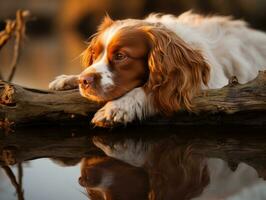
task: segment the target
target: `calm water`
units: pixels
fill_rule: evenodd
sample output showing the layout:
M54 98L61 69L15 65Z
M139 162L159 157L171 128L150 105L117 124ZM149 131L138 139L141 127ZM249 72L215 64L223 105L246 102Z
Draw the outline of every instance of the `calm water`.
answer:
M199 167L188 171L190 177L196 177L201 173L199 170L201 159L208 163L209 173L208 177L212 181L197 187L201 187L200 194L207 193L206 187L212 183L226 196L230 191L230 195L237 193L244 189L250 188L249 194L254 195L252 188L258 184L262 184L262 188L266 189L263 181L266 177L266 142L265 127L236 127L232 128L212 127L197 127L193 128L183 127L133 127L109 130L93 129L87 127L77 128L62 127L58 128L36 128L19 130L9 133L1 132L0 145L0 163L2 167L0 171L0 200L24 199L28 200L63 199L74 199L78 200L88 199L85 188L81 187L78 180L81 175L81 164L83 176L87 181L94 179L99 170L104 170L100 176L104 175L106 170L116 176L115 167L110 167L114 159L107 156L95 144L99 147L99 141L105 145L116 149L120 157L127 152L131 152L133 156L125 166L119 162L114 165L119 165L121 180L124 186L120 191L127 191L133 181L130 175L122 177L121 172L134 165L141 165L143 157L151 150L153 159L150 169L157 168L156 163L163 161L165 169L174 162L170 154L178 151L176 159L186 155L187 158L175 165L178 169L180 163L188 170L197 160ZM211 173L212 171L224 178L223 183L217 182ZM97 170L93 176L87 171L89 165L93 165ZM12 176L6 172L10 169L16 178L17 189L12 182ZM95 158L99 158L108 164L102 165L95 162ZM186 154L188 147L193 150L191 154ZM158 178L149 173L149 179ZM191 194L195 188L186 191ZM23 195L18 195L19 191L23 191ZM160 173L168 174L167 170ZM261 193L258 188L255 193ZM176 187L180 186L181 182Z
M80 174L79 165L71 166L64 167L59 165L52 160L47 158L43 158L25 162L22 163L23 171L23 176L22 187L24 191L24 199L35 199L44 200L49 199L53 200L60 199L88 199L80 192L84 190L78 185L77 179ZM9 179L2 169L0 175L1 179L0 186L1 200L9 200L18 199L16 192ZM16 176L18 175L17 170L17 165L10 167Z

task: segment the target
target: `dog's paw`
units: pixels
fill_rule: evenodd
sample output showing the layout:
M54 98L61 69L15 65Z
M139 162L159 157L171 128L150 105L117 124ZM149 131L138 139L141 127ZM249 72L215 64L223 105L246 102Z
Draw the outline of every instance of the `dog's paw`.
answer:
M78 76L76 75L59 75L61 76L57 76L54 81L52 81L49 85L49 89L52 90L65 90L74 89L78 87Z
M92 123L96 125L96 126L105 127L110 127L116 125L122 124L126 125L128 123L133 121L134 119L134 114L132 113L131 112L129 108L130 105L129 105L119 104L119 100L118 102L114 101L110 101L103 107L99 110L97 111L92 120Z
M117 158L117 156L121 155L126 152L124 151L127 149L127 145L128 141L124 143L120 143L118 142L112 145L107 144L104 142L102 138L95 136L92 139L93 144L100 149L107 155L111 157Z
M96 136L95 135L92 139L93 144L97 147L103 151L108 155L112 150L110 146L106 144L105 145L102 139L102 138Z

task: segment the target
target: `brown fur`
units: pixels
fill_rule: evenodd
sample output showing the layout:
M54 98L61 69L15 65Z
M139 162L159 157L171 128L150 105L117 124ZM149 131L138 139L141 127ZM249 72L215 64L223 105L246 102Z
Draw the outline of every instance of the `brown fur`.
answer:
M150 150L147 152L138 152L146 154L146 163L141 167L144 173L140 173L134 170L129 170L127 169L130 165L123 162L119 163L116 159L110 158L104 161L109 165L103 168L114 174L119 173L123 174L120 178L120 180L114 181L115 187L120 189L118 190L112 189L112 199L118 200L115 198L115 193L126 195L129 191L133 191L140 196L145 196L150 200L188 200L200 196L204 189L209 183L210 180L208 168L205 158L202 154L197 152L192 145L180 145L180 141L174 136L173 136L151 144L147 144ZM94 161L87 160L86 165L91 166ZM138 185L132 178L134 175L138 180ZM103 165L97 164L98 170L104 167ZM94 171L94 175L102 171ZM147 197L147 190L149 190L149 197ZM109 164L115 161L116 164ZM147 178L149 178L149 183L147 182ZM117 169L117 165L121 166ZM127 197L126 199L128 200L131 198ZM126 149L127 143L125 143Z
M148 62L150 73L149 79L144 87L147 92L151 94L155 105L158 110L166 114L172 113L179 110L182 107L190 110L192 106L192 100L193 96L200 88L202 83L207 85L209 78L210 67L204 59L200 51L193 49L174 33L160 26L146 26L144 29L151 43L151 49Z
M204 158L200 155L196 154L191 147L180 147L175 141L171 139L171 140L162 141L154 147L148 162L146 163L145 167L149 173L151 190L149 200L174 200L178 199L183 200L188 200L192 198L200 195L209 182L209 178L208 171Z
M137 87L142 86L146 82L148 75L147 57L149 50L149 45L144 33L140 30L132 29L123 29L117 33L115 37L113 37L107 47L108 57L108 64L109 70L113 72L113 78L114 86L109 88L108 92L103 92L96 84L94 88L88 88L91 89L85 92L88 92L94 90L97 95L97 99L101 101L107 101L112 100L124 95L127 92ZM98 32L91 41L88 48L83 54L83 62L82 60L84 66L89 66L99 59L103 53L103 46L101 40L101 32ZM114 59L115 54L119 52L124 54L128 57L122 61L116 62ZM91 74L86 74L82 73L82 76L91 76Z
M181 107L191 111L192 105L192 100L194 96L201 88L202 84L208 84L210 73L210 68L200 51L191 47L173 32L167 29L160 24L142 23L140 22L135 25L126 26L120 30L112 40L108 46L108 61L111 69L115 75L114 80L115 86L103 95L99 90L99 99L103 101L107 101L115 99L123 95L127 92L137 87L142 86L147 94L151 96L151 100L155 108L160 112L168 115L178 111ZM88 47L84 52L82 62L84 66L90 66L103 51L103 46L101 40L101 34L109 27L116 23L107 16L99 27L99 31L92 39ZM128 57L125 61L117 63L113 62L112 56L116 51L120 51L127 48ZM139 56L133 56L136 52ZM135 44L130 47L129 43ZM147 70L149 75L147 79Z
M143 168L135 167L116 159L108 157L98 157L94 158L89 158L83 159L81 169L81 176L79 180L80 185L85 187L89 196L91 200L148 200L149 186L149 181L147 172ZM112 177L111 184L106 188L101 187L103 175L107 174Z
M106 29L112 25L113 25L114 21L108 16L110 15L106 15L103 20L101 24L99 25L97 33L91 36L91 39L89 43L88 42L88 46L81 54L81 63L83 67L87 67L91 65L92 64L94 59L93 56L92 51L96 51L95 50L96 47L98 52L95 52L95 54L99 54L99 52L101 52L103 48L103 46L100 42L99 37Z

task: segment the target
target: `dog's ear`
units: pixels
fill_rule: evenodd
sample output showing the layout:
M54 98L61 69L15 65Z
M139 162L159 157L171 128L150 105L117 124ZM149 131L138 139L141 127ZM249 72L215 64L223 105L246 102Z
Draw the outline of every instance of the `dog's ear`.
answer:
M192 99L195 93L201 88L203 84L207 85L209 79L210 67L199 50L194 49L190 46L173 32L161 26L151 26L144 29L150 42L151 48L148 60L149 72L149 78L144 88L152 97L156 108L166 114L170 114L183 108L191 110L192 106Z
M114 22L108 14L107 12L104 18L98 28L99 33L100 32L103 31L112 25L113 25Z
M153 145L153 147L149 156L149 163L146 164L145 169L149 172L150 188L150 193L153 198L157 200L162 199L167 200L180 199L184 200L193 199L201 194L204 189L209 184L210 180L209 173L206 161L204 155L199 153L192 145L180 145L179 139L176 137L171 137L165 140L162 140Z
M98 32L91 37L92 38L88 45L87 49L85 49L81 54L81 58L82 56L81 62L83 67L87 67L91 65L93 62L93 58L95 51L94 53L93 48L96 44L97 45L98 36L106 29L111 26L114 22L107 13L106 15L101 23L98 28Z
M94 57L93 47L95 44L97 39L97 35L95 35L88 44L88 46L81 54L81 63L84 68L86 68L90 66L93 62L93 55Z

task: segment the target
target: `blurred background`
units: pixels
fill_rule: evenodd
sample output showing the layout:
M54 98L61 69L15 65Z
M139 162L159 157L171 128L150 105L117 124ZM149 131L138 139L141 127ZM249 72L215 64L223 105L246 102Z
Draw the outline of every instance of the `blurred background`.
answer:
M4 29L6 19L14 19L17 9L26 9L31 12L34 18L27 23L26 28L27 39L23 41L21 57L19 61L18 66L13 82L29 87L47 89L48 83L56 76L60 74L77 74L82 70L79 59L79 55L86 47L85 41L94 33L106 12L114 19L133 18L142 18L152 12L157 12L168 13L177 15L188 10L193 10L198 13L209 14L231 15L248 21L251 27L262 30L266 30L266 0L0 0L0 30ZM5 78L10 72L10 63L12 59L13 51L14 41L10 41L0 52L0 71Z

